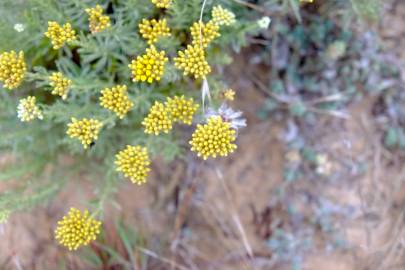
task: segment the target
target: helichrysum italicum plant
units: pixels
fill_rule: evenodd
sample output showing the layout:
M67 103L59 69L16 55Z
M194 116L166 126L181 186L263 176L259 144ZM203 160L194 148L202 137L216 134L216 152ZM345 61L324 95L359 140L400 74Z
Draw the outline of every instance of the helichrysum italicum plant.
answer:
M235 27L231 27L219 38L220 29L211 21L211 4L207 4L202 14L203 42L207 47L201 46L200 35L189 30L200 17L201 0L180 1L160 0L108 1L101 7L95 0L84 1L58 0L48 0L38 9L38 0L24 0L26 11L16 14L10 7L18 9L13 0L1 0L0 5L0 88L19 89L11 94L1 89L0 116L1 150L15 153L18 166L10 166L10 172L0 172L2 180L7 175L30 175L30 181L20 181L17 189L6 203L0 202L0 209L21 210L48 199L63 187L63 181L52 181L46 179L74 179L72 167L85 170L94 177L103 188L98 191L97 207L94 216L98 215L119 181L114 181L117 169L136 184L144 183L149 172L151 159L157 155L162 155L169 160L183 153L180 148L184 147L181 124L191 125L197 124L203 110L197 110L202 102L199 90L202 78L206 85L211 68L208 61L215 60L215 67L222 68L229 58L225 49L232 41L233 49L244 44L243 36L248 31L255 29L249 21L238 20ZM91 219L88 214L73 210L58 227L57 239L65 246L75 249L95 238L90 231L87 236L68 228L77 228L85 224L93 224L97 235L99 225L84 222ZM75 162L70 166L56 156L72 155ZM208 80L214 86L223 84L217 74ZM54 169L50 175L40 174L49 163ZM137 146L129 146L123 150L119 146L136 142ZM27 124L21 124L18 116L23 121L34 120ZM98 164L90 170L86 170L91 164ZM111 159L116 156L115 166ZM238 5L235 9L240 11L242 7ZM155 7L168 9L158 11Z
M165 51L157 51L155 46L151 45L150 47L146 49L146 53L140 56L133 60L129 66L131 70L134 82L138 82L138 81L151 83L155 81L160 81L161 77L163 76L165 63L169 60L165 55Z
M10 90L19 87L22 82L24 78L26 71L26 64L24 58L24 52L20 52L17 54L14 50L9 52L5 52L0 54L0 82L3 83L4 87Z
M96 240L97 236L100 232L101 222L96 220L90 216L89 212L86 210L82 212L75 208L71 208L67 215L63 217L63 219L58 222L57 227L55 231L55 237L61 245L65 246L70 250L76 250L81 246L88 245L92 241Z
M68 125L67 135L72 138L77 138L82 144L85 149L87 148L93 143L97 140L99 132L103 125L99 120L95 119L90 119L84 118L80 120L75 119L77 118L72 118L70 123Z
M222 120L222 118L218 116L214 116L209 118L207 124L201 125L202 124L197 125L197 128L193 134L190 143L191 147L192 145L191 151L196 152L198 156L203 158L205 160L209 157L215 158L219 156L226 156L234 151L237 147L235 143L236 135L236 131L231 128L231 124Z
M69 89L72 83L72 81L64 76L61 72L53 72L49 77L50 84L52 87L52 94L60 96L62 99L66 99L68 94Z
M130 111L133 106L133 104L129 98L127 92L127 85L118 85L111 88L106 88L101 91L100 104L101 106L114 112L120 119L124 118L126 114Z
M150 170L149 165L150 167L150 161L148 152L145 147L128 145L125 149L119 152L116 156L115 165L116 163L117 168L116 170L123 173L125 177L129 178L133 183L140 184L146 183L148 174Z
M142 124L144 126L144 130L146 134L153 134L158 135L162 132L167 133L172 129L172 119L171 119L168 111L163 103L159 102L156 101L154 105L150 108L150 110L148 114L143 121Z
M159 38L164 37L170 36L170 30L168 26L167 25L167 20L165 19L158 20L154 19L149 20L145 19L143 19L141 23L139 25L139 31L142 37L151 45L156 42L157 42Z
M27 98L21 99L17 108L17 114L19 119L23 122L27 122L31 121L35 119L43 119L43 115L41 111L37 105L36 104L36 97L32 96L28 96Z
M219 26L214 23L213 21L209 21L209 22L205 24L202 22L195 22L191 28L190 29L191 34L192 38L193 39L192 44L197 46L201 46L205 48L216 38L220 36L219 30Z
M178 51L178 57L174 58L175 66L179 69L183 70L183 75L193 75L196 79L203 78L211 72L211 68L206 60L205 55L204 49L199 46L201 45L188 45L186 51Z
M159 8L166 8L166 9L170 7L172 0L151 0L151 2L157 6Z
M220 5L213 7L212 12L212 21L214 24L219 26L223 25L227 25L228 26L235 23L236 22L235 15L235 14L228 10L224 8Z
M193 117L199 107L199 105L194 102L192 98L187 99L183 96L179 97L179 96L172 97L174 98L168 97L165 106L170 118L173 122L180 122L188 125L192 125Z
M45 36L49 38L51 41L54 49L59 49L63 47L66 42L71 42L77 39L75 30L73 30L71 24L67 23L62 26L56 22L52 21L49 22L48 23L48 29L46 33L45 31Z
M85 10L89 17L89 28L92 33L97 33L103 31L111 26L110 20L109 16L103 14L104 11L100 5L95 5L97 6L93 8L89 8Z

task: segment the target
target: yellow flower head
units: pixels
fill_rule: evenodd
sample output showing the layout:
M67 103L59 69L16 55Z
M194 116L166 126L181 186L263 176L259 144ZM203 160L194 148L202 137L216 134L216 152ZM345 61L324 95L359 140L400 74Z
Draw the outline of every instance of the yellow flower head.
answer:
M58 95L62 97L62 99L66 99L68 94L69 88L72 82L71 80L65 77L64 76L61 72L53 72L49 78L50 84L53 88L52 93L54 95Z
M212 19L213 23L219 26L222 25L230 25L235 23L236 22L234 13L226 9L225 9L220 5L216 6L215 6L212 11Z
M163 76L164 70L164 66L168 59L165 55L165 51L158 52L152 44L150 47L146 49L146 54L137 57L136 60L134 59L129 66L132 72L133 80L135 82L139 81L151 83L156 80L156 81L160 81L161 77Z
M89 244L90 242L95 240L100 231L101 222L96 220L90 216L88 211L86 209L83 213L77 209L71 208L67 215L63 217L63 219L58 222L57 227L55 231L55 237L58 242L62 245L66 247L70 250L77 250L80 246Z
M141 24L140 22L139 26L139 30L143 38L147 40L149 45L151 45L156 42L160 37L169 36L171 36L169 26L168 28L166 19L158 20L154 19L150 20L143 19Z
M205 58L205 53L203 49L198 45L193 45L195 46L188 45L186 51L178 51L178 57L174 58L175 66L179 69L183 70L184 75L192 74L196 79L204 77L211 72L211 68L208 64Z
M185 124L190 125L192 124L193 117L199 106L198 104L194 103L193 98L187 99L183 96L180 97L176 96L173 98L168 97L166 102L165 105L170 117L173 122L181 122Z
M217 116L214 116L208 119L208 123L204 125L197 125L197 128L193 134L190 143L192 147L190 150L196 152L198 156L202 156L205 161L209 157L226 156L234 151L237 147L233 142L236 140L235 129L231 129L230 123L223 121L221 117Z
M312 3L315 1L313 0L300 0L301 3Z
M6 223L9 217L10 213L10 211L6 209L4 210L0 210L0 224Z
M195 22L191 28L190 28L192 39L193 39L192 44L195 45L201 46L201 43L204 48L208 47L208 46L215 38L220 36L219 30L219 26L214 23L213 21L209 21L206 25L202 22Z
M235 91L231 89L226 89L228 90L223 91L223 97L225 100L232 101L235 99Z
M70 42L76 40L76 33L74 29L73 31L71 24L67 23L62 26L57 23L58 22L51 21L49 22L48 23L48 29L46 33L45 31L45 36L51 39L52 44L54 49L60 49L65 43L66 42Z
M89 16L89 26L90 30L93 34L96 33L103 31L111 26L110 19L110 17L106 15L103 15L103 10L101 6L99 5L95 5L97 6L93 8L89 8L85 10L86 12Z
M42 113L36 104L36 98L33 96L29 96L25 98L20 100L17 109L18 119L19 117L22 122L28 122L33 120L37 118L38 119L43 119L43 117Z
M17 54L14 50L9 52L5 52L0 54L0 81L3 82L5 88L10 89L10 90L18 87L22 82L24 78L26 71L26 64L24 60L24 52L20 52Z
M133 104L130 100L127 94L127 86L123 85L118 85L111 88L106 88L101 91L102 96L100 98L100 105L105 108L115 112L118 117L123 119L128 112L133 106Z
M126 149L122 150L116 155L116 159L115 163L117 167L117 171L123 172L124 176L130 179L133 183L140 184L146 183L147 177L150 170L149 165L150 165L150 161L147 150L145 147L127 145Z
M68 125L67 135L71 138L76 138L80 140L84 148L85 149L96 140L97 140L99 132L102 127L102 123L98 120L94 119L90 119L84 118L82 120L78 120L74 118L72 118L70 123Z
M166 9L170 7L171 3L171 0L151 0L151 2L159 8L166 8Z
M172 121L163 103L158 102L156 101L154 105L151 108L147 117L143 120L142 125L143 125L145 129L145 133L159 135L160 132L168 133L172 128Z

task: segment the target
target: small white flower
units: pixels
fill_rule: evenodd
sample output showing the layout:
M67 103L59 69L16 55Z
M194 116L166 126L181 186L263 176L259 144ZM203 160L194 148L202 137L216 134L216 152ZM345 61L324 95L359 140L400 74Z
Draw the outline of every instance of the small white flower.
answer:
M257 25L258 24L260 28L265 29L267 29L269 26L271 22L271 18L267 16L265 16L263 17L257 21Z
M15 31L19 32L23 32L25 29L25 25L20 23L18 23L14 25L14 27Z
M213 116L219 116L225 121L230 123L232 128L238 130L239 128L246 127L246 119L242 117L243 112L239 111L235 111L225 103L223 103L217 111L212 108L208 108L207 113L206 111L205 117L208 119Z
M40 110L37 106L36 103L36 98L33 96L28 96L27 98L21 99L17 108L17 115L19 119L23 122L28 122L33 120L36 118L42 120L43 118L42 112Z

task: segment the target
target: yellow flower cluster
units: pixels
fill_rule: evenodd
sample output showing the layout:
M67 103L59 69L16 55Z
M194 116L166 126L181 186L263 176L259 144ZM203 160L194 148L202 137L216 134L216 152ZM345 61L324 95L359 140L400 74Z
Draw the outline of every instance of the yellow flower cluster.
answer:
M85 149L96 140L97 140L99 132L102 127L102 123L98 120L94 119L90 119L84 118L81 120L77 120L76 118L72 118L70 123L68 125L67 135L72 138L76 138L80 140L84 148Z
M91 241L95 240L100 231L101 222L96 220L90 216L88 211L86 210L82 213L79 209L71 208L67 215L63 217L63 219L59 221L57 227L55 231L55 237L59 242L62 245L66 247L70 250L77 250L80 246L89 244Z
M150 20L143 19L141 23L139 25L139 30L143 38L147 40L148 44L152 45L153 43L157 42L157 41L160 37L169 36L171 36L169 26L168 28L166 19L158 20L154 19Z
M3 82L5 88L10 89L10 90L18 87L22 82L24 78L26 71L26 64L24 60L24 53L19 51L18 55L14 50L9 52L5 52L0 54L0 81Z
M217 116L214 116L208 119L208 123L204 125L197 125L197 129L195 131L192 136L192 140L189 142L192 146L191 151L196 152L198 156L202 156L205 161L209 157L226 156L234 151L237 147L233 142L236 140L235 130L231 129L230 123L223 121L221 117Z
M100 98L100 104L101 106L114 112L120 119L124 118L126 114L130 111L133 106L133 104L129 98L127 94L127 85L118 85L111 88L106 88L101 91L102 96Z
M171 0L151 0L151 2L159 8L166 8L166 9L170 7L171 3Z
M215 38L220 36L219 30L219 26L213 23L215 22L211 21L206 24L202 22L195 22L191 28L190 28L192 39L193 39L192 44L196 46L200 46L202 45L205 49Z
M49 22L48 23L48 29L46 33L45 31L45 36L51 39L52 44L54 49L60 49L65 43L66 42L70 42L76 40L76 33L74 29L73 31L71 24L67 23L62 26L57 23L58 22L51 21Z
M235 23L236 22L235 17L235 15L230 11L226 9L225 9L220 5L216 6L215 6L212 11L212 19L213 23L219 26L222 25L228 25L228 26Z
M85 10L86 12L89 16L89 26L90 30L93 34L96 33L103 31L111 26L110 19L110 17L106 15L103 15L103 10L101 6L99 5L95 5L97 6L93 8L89 8Z
M312 3L315 1L313 0L300 0L301 3Z
M225 100L232 101L235 99L235 91L231 89L226 89L228 90L223 91L223 97Z
M37 118L38 119L43 119L43 117L42 113L36 104L36 98L33 96L27 96L29 97L20 100L17 109L18 119L19 117L22 122L28 122L33 120Z
M155 103L150 109L149 113L142 123L145 129L145 133L158 135L163 131L164 133L168 133L172 128L172 121L167 110L163 103L162 103L155 101Z
M64 76L61 72L53 72L49 78L50 84L53 88L52 93L54 95L58 95L62 97L62 99L66 99L68 94L69 88L72 82L71 80L65 77Z
M160 81L161 77L164 72L164 66L168 59L165 55L165 52L163 51L158 52L152 44L150 47L146 49L146 54L137 57L136 60L134 59L129 66L132 72L133 80L135 82L139 81L151 83L156 80L156 81Z
M198 104L194 103L193 98L187 99L183 96L180 97L176 96L173 98L168 97L166 102L165 105L170 118L173 122L181 122L185 124L190 125L192 124L193 117L199 106Z
M204 77L211 72L211 68L208 64L205 58L205 53L203 49L198 45L193 45L195 46L188 45L186 51L178 51L178 57L174 59L176 67L183 70L184 75L192 74L196 79Z
M140 184L146 183L147 177L150 170L149 165L150 165L150 161L146 147L137 146L133 146L127 145L127 147L116 155L116 159L115 163L117 167L117 171L123 172L124 176L130 179L133 183Z

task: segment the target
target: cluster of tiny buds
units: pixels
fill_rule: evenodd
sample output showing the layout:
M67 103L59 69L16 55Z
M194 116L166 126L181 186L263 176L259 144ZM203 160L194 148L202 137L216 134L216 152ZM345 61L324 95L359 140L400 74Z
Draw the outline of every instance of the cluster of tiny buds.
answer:
M160 102L156 101L155 100L155 104L150 108L149 114L145 118L142 123L144 127L145 133L158 135L162 132L167 133L172 129L172 121L166 108L164 104Z
M70 250L76 250L81 246L86 245L95 240L100 231L101 222L96 220L90 216L88 211L86 210L82 213L79 209L71 208L67 215L63 217L63 219L59 221L57 227L55 231L55 236L56 240L58 240L60 244L66 247Z
M50 84L53 88L52 90L52 94L61 96L63 98L61 99L66 99L68 94L69 88L71 85L72 81L64 76L61 72L53 72L49 78Z
M198 103L194 103L193 98L187 99L183 96L175 96L174 98L168 97L166 102L165 105L170 117L173 122L179 122L183 123L187 125L191 125L193 120L193 116L199 107Z
M146 54L139 56L135 59L129 65L130 70L131 68L132 73L133 81L138 83L138 81L151 83L155 81L160 81L163 75L164 71L164 67L168 59L165 55L165 51L157 51L155 46L151 45L150 48L146 48Z
M76 138L80 140L84 148L85 149L86 149L96 141L98 137L99 132L103 125L99 120L94 119L90 119L84 118L80 120L75 119L77 118L72 118L71 121L68 125L67 135L72 138Z
M219 26L214 23L213 21L209 21L206 25L202 22L195 22L191 28L190 28L192 39L192 44L196 46L201 46L205 48L216 38L220 36L219 30Z
M167 133L172 129L172 124L175 122L179 122L183 123L187 125L192 125L193 117L199 107L199 105L195 103L192 98L187 99L183 96L176 96L172 98L169 96L164 104L156 101L154 105L150 109L149 113L142 123L145 129L145 133L158 135L162 132Z
M150 165L150 161L147 149L144 147L127 145L125 149L119 152L116 156L115 165L116 163L117 168L116 170L123 173L125 177L129 178L132 182L139 185L144 183L147 181L147 177L150 170L149 165Z
M123 85L118 85L111 88L106 88L101 91L100 104L101 106L114 112L120 119L124 118L126 114L130 111L133 106L133 104L129 98L127 92L127 86Z
M21 99L17 108L17 115L19 119L23 122L27 122L31 121L35 119L43 119L43 115L41 111L37 105L36 104L36 98L33 96L28 96L27 98Z
M139 25L139 30L143 38L147 40L148 44L151 45L156 42L157 42L160 37L170 36L170 30L168 26L167 27L167 23L166 19L159 20L153 19L151 20L143 19L141 23Z
M183 70L184 75L193 75L196 79L200 78L204 78L205 76L211 72L211 68L207 62L205 58L205 53L203 49L198 45L188 45L185 51L181 51L178 53L178 57L174 59L176 68Z
M228 26L235 23L236 22L235 17L235 15L230 11L226 9L225 9L220 5L216 6L215 6L212 11L212 20L214 23L215 24L220 26L222 25L226 25Z
M57 23L58 22L51 21L49 22L48 23L48 29L46 33L45 31L45 36L51 39L52 44L54 49L61 49L66 42L71 42L77 39L75 30L73 30L71 24L67 23L62 26Z
M89 8L85 10L86 12L89 16L89 27L92 34L97 33L103 31L111 26L110 19L110 17L106 15L103 15L103 10L101 6L99 5L95 5L97 6L93 8Z
M9 52L5 52L0 54L0 82L3 82L5 88L10 89L10 90L18 87L22 82L24 78L26 71L26 64L24 58L24 52L20 52L17 54L14 50Z
M205 160L209 157L226 156L234 151L238 147L234 143L236 136L236 131L231 128L231 124L225 121L219 116L214 116L209 118L207 124L201 125L197 125L197 128L193 134L190 143L191 147L191 151L195 152Z

